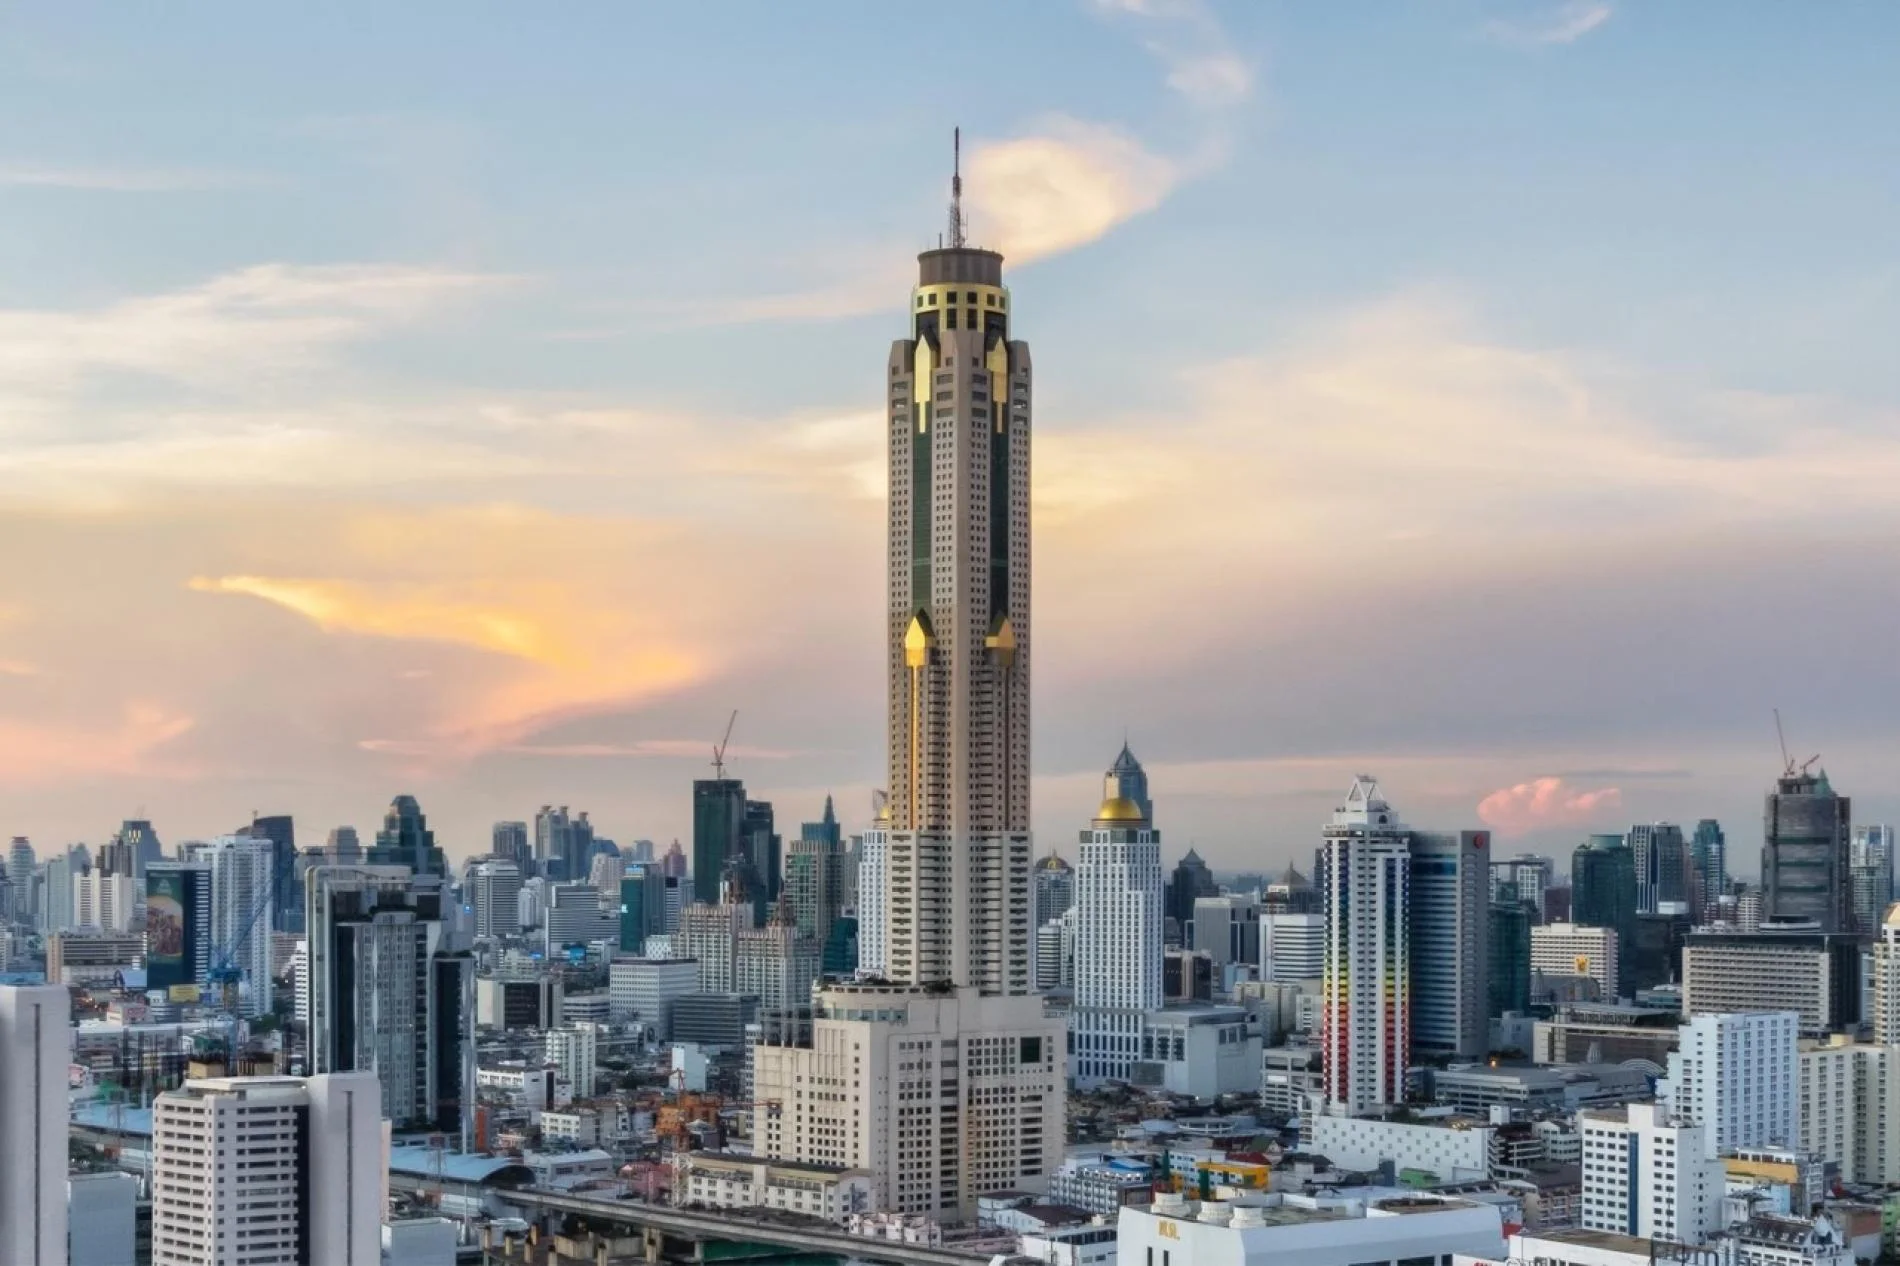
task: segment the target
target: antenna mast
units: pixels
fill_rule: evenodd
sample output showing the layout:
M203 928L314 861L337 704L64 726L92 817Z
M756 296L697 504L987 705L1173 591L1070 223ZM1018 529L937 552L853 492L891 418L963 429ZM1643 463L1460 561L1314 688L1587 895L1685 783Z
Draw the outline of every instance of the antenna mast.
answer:
M965 227L961 205L962 187L960 173L960 127L953 130L953 177L951 189L952 193L948 218L948 230L949 246L955 250L965 246Z

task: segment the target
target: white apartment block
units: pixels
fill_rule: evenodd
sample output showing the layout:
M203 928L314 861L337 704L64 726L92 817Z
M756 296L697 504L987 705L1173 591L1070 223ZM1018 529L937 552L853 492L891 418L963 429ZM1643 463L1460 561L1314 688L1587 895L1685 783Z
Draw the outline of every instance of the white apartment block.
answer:
M1075 882L1074 927L1074 994L1070 1020L1075 1084L1081 1088L1129 1080L1133 1066L1142 1056L1143 1015L1162 1007L1163 926L1161 840L1134 801L1116 796L1103 801L1091 826L1080 834Z
M1579 1113L1582 1153L1582 1224L1583 1228L1694 1245L1721 1228L1725 1190L1724 1170L1705 1142L1706 1126L1680 1123L1657 1104L1632 1104L1619 1109L1585 1109Z
M1065 1138L1066 1038L1064 1023L1047 1017L1039 997L986 997L969 988L918 989L860 984L824 987L817 994L810 1046L761 1044L754 1047L754 1149L764 1157L867 1171L876 1176L875 1208L963 1221L975 1217L977 1195L1008 1189L1042 1191L1061 1162Z
M694 903L682 909L678 927L672 935L672 952L674 957L697 960L700 991L710 993L734 993L739 934L753 927L753 907L747 902L715 904Z
M95 927L110 933L126 933L133 929L140 904L137 881L129 874L106 874L96 870L72 876L72 926L79 928Z
M600 1026L587 1022L566 1023L548 1031L545 1037L545 1054L547 1062L556 1067L560 1081L567 1085L569 1096L586 1100L594 1095L598 1072L598 1050Z
M1900 904L1895 904L1886 912L1874 947L1873 1040L1883 1044L1900 1044Z
M7 1162L0 1166L0 1261L10 1266L66 1266L68 1250L68 1074L72 1059L71 994L64 986L0 987L0 1124L8 1150Z
M1597 982L1603 1002L1615 1002L1619 996L1618 936L1614 929L1583 926L1571 923L1556 923L1531 928L1531 968L1535 974L1589 977Z
M330 1266L380 1266L387 1173L380 1093L373 1073L342 1073L305 1078L277 1077L202 1079L161 1095L154 1102L152 1250L153 1266L294 1266L311 1261Z
M1793 1147L1798 1139L1798 1033L1800 1018L1794 1011L1696 1015L1679 1028L1679 1049L1668 1057L1668 1079L1658 1088L1658 1097L1677 1118L1705 1126L1705 1143L1711 1158L1737 1148Z
M759 997L761 1010L773 1011L809 1005L812 989L821 974L821 947L813 937L801 935L797 926L773 922L762 928L741 930L736 937L733 991Z
M1263 981L1288 983L1318 979L1323 975L1326 939L1326 920L1322 913L1268 913L1261 915L1261 977Z
M1851 1183L1888 1184L1900 1182L1900 1046L1859 1042L1838 1035L1819 1043L1804 1043L1799 1055L1800 1091L1798 1118L1801 1126L1800 1151L1840 1162L1842 1179Z
M760 1208L782 1210L840 1223L850 1216L874 1211L875 1177L866 1171L821 1165L759 1159L755 1157L715 1152L689 1152L675 1155L672 1194L675 1205L697 1204L720 1209Z

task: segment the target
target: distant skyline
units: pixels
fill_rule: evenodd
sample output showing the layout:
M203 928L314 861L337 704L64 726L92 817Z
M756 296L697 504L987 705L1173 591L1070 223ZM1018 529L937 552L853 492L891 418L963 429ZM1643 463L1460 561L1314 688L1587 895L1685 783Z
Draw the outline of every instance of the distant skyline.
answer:
M474 6L426 2L304 11L212 3L184 15L72 4L0 16L0 406L0 829L50 851L148 816L168 844L288 811L307 845L343 823L369 837L393 795L415 794L452 859L486 851L490 823L565 802L617 840L690 838L691 791L735 706L730 766L793 833L833 792L846 829L862 829L884 764L881 374L919 251L942 232L953 126L962 126L973 241L1005 251L1018 331L1036 347L1036 850L1070 854L1125 734L1148 771L1168 863L1192 845L1222 871L1302 866L1354 774L1372 773L1409 824L1497 829L1499 851L1566 852L1592 830L1719 817L1736 875L1755 874L1763 800L1781 766L1770 709L1867 822L1900 820L1900 686L1890 664L1900 518L1900 89L1888 70L1900 15L1889 7L1448 1L1379 8L1130 0L972 4L918 65L914 15L895 7L825 4Z

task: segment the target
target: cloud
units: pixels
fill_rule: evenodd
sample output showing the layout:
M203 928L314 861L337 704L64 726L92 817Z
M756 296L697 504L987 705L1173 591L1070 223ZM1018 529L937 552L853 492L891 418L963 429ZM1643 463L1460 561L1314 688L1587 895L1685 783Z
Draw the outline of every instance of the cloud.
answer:
M164 749L192 729L197 721L190 714L157 702L137 700L122 705L116 720L109 722L57 721L34 722L15 717L0 717L0 783L15 785L42 785L83 777L174 777L184 771L163 761Z
M545 744L514 744L500 750L510 754L562 758L672 758L707 759L716 742L708 739L653 739L627 744L601 743ZM735 745L729 745L723 753L727 761L752 760L783 761L800 754L792 750Z
M224 189L262 183L256 178L235 173L185 169L106 167L80 167L0 163L0 187L44 188L84 191L134 193L170 192Z
M1105 236L1117 226L1160 205L1176 185L1180 174L1174 165L1115 127L1059 117L1037 132L1010 140L978 144L970 160L966 188L978 233L1018 266L1083 245Z
M1492 792L1479 802L1477 812L1482 821L1506 835L1518 835L1548 828L1586 824L1604 812L1622 806L1621 790L1614 787L1585 790L1574 788L1558 777L1541 777Z
M1607 23L1614 14L1613 6L1605 0L1570 0L1554 8L1525 17L1491 20L1484 25L1483 32L1487 37L1501 43L1529 46L1567 45L1576 42Z

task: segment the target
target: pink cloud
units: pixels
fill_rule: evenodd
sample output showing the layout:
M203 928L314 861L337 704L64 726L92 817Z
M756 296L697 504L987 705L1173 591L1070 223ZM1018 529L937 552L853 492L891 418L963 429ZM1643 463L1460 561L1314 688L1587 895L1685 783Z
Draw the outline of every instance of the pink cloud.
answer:
M1522 834L1541 829L1585 823L1601 811L1620 807L1623 793L1616 787L1585 790L1572 787L1561 778L1546 776L1495 791L1483 798L1478 806L1478 814L1485 823L1506 835Z

